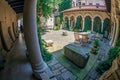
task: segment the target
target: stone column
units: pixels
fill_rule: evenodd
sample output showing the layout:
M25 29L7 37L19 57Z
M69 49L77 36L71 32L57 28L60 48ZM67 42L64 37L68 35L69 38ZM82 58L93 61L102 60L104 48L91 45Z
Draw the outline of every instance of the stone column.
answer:
M111 24L112 26L111 25L112 29L111 32L112 30L111 35L111 39L109 45L110 43L111 47L114 40L114 37L116 29L115 25L116 26L115 22L114 24L113 22L114 26Z
M69 24L69 28L71 26L70 19L71 18L68 18Z
M103 32L103 26L104 20L100 21L102 22L101 25L101 32Z
M77 17L75 17L74 26L75 27L76 27Z
M85 22L84 21L85 18L83 16L82 20L83 19L82 23L83 21L82 25L83 23L82 31L83 31L85 26L84 25Z
M23 18L24 22L23 20L24 24L24 32L25 40L29 56L29 60L30 60L34 75L39 79L41 78L39 73L44 72L47 67L47 66L43 60L41 54L41 52L39 44L37 30L36 15L36 6L37 0L25 0L24 7Z
M94 24L93 26L94 20L92 17L91 28L91 32L93 32L93 28Z
M116 28L114 33L114 37L112 45L114 47L116 44L118 39L119 31L119 21L120 20L116 19L116 24L115 28Z

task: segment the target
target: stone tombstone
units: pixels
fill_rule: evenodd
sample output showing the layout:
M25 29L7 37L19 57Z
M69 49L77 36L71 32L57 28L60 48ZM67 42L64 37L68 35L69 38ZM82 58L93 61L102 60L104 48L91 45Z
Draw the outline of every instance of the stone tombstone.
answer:
M84 68L86 65L88 61L90 55L88 54L90 53L85 53L84 51L84 53L78 48L74 47L74 45L69 44L65 46L64 49L64 53L66 58L67 58L79 67L82 68Z

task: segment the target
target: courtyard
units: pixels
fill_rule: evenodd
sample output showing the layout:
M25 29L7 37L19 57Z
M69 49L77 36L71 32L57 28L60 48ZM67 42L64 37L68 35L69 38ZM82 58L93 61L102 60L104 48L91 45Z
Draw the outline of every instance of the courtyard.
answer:
M58 80L62 80L62 78L66 80L66 79L71 80L76 80L78 77L78 80L85 80L83 79L87 80L91 78L91 79L95 79L100 77L99 76L95 70L95 68L101 61L105 60L105 57L107 57L107 54L110 48L109 44L109 40L102 40L104 41L99 40L100 48L100 49L97 55L92 54L90 53L90 49L91 49L93 45L93 40L92 43L88 44L85 45L87 46L83 46L79 43L74 43L75 41L74 33L73 31L61 30L47 30L42 36L43 39L46 40L51 40L53 41L53 45L48 47L46 47L51 53L52 55L53 53L53 60L49 61L48 64L53 73L56 77ZM88 60L88 61L85 67L82 69L75 65L75 64L65 57L64 52L64 47L69 44L72 45L74 45L75 48L73 49L77 48L81 50L83 51L81 52L85 52L89 53L90 57ZM63 32L67 32L68 35L66 36L62 36ZM66 73L68 77L66 78L66 75L63 75ZM80 33L84 33L86 32L82 32ZM70 74L67 74L68 73ZM60 77L61 76L63 77Z
M0 0L0 80L120 80L120 0L28 0Z

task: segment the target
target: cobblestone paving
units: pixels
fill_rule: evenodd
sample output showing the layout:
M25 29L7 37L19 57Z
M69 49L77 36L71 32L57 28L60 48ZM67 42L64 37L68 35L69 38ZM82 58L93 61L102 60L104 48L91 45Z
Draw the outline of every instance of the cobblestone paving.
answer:
M66 68L62 65L54 58L52 61L48 62L48 65L51 70L53 74L56 79L54 80L81 80L78 78L73 74Z

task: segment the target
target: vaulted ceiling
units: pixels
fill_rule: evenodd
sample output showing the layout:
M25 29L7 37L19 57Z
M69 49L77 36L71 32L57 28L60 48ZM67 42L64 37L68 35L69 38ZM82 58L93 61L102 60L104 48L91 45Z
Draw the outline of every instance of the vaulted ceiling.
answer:
M24 0L6 0L11 7L13 8L16 13L22 13L23 11L24 4ZM30 0L28 0L28 1L29 1Z
M16 13L22 13L23 11L24 4L24 0L6 0L10 6L14 9ZM105 0L107 8L107 11L110 12L111 10L111 0ZM28 0L28 1L29 1L30 0Z

